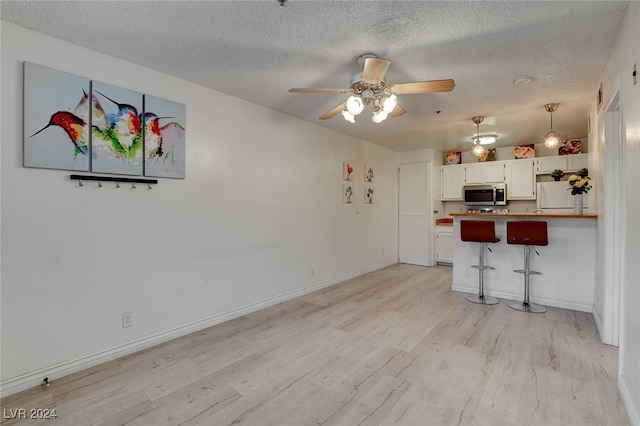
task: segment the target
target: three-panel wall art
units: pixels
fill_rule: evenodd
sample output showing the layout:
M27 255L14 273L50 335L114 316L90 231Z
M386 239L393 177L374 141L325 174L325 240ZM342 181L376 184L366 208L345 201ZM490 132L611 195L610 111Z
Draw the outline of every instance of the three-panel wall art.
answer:
M183 104L56 70L25 62L24 67L24 166L112 174L170 178L185 178L185 105Z

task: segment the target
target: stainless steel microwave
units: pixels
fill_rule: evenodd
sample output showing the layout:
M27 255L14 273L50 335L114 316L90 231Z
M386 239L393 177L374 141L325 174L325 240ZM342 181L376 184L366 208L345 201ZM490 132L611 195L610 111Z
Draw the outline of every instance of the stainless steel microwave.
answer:
M499 206L503 206L507 204L506 184L488 184L486 185L465 185L463 188L463 200L466 205L476 205L489 206L494 205Z

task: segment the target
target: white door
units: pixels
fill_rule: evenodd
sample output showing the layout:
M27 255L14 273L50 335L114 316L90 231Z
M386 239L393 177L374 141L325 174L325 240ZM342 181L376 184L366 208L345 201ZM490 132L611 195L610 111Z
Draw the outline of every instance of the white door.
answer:
M399 172L399 259L401 263L406 263L425 266L433 266L432 247L432 229L430 225L433 221L433 216L431 212L429 172L431 168L431 163L417 163L415 164L400 165Z

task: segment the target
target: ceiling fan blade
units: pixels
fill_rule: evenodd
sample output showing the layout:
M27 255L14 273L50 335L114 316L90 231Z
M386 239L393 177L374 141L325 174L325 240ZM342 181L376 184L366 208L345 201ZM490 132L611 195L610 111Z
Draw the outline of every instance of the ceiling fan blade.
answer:
M341 112L342 110L346 109L346 101L336 107L319 118L320 120L324 120L329 119L335 116Z
M389 67L391 62L388 60L380 58L367 58L365 61L363 70L362 79L365 83L370 84L377 84L381 82L385 75L387 70Z
M403 115L407 112L405 109L398 105L396 105L396 106L392 112L388 114L392 117L397 117Z
M445 80L439 80L415 82L403 83L394 84L391 88L391 92L398 94L417 94L422 93L445 92L452 91L455 86L454 80L449 79Z
M319 88L292 88L288 90L291 93L346 93L349 91L346 89L341 89Z

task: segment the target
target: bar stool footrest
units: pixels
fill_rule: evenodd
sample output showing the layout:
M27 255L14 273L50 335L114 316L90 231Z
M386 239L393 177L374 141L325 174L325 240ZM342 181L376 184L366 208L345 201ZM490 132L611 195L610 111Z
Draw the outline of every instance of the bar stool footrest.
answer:
M548 310L544 306L536 304L530 303L512 302L507 304L509 307L516 310L529 313L544 313Z
M476 295L472 295L474 296L469 296L465 297L466 300L473 303L488 305L494 305L499 303L499 300L495 298L484 295L485 296Z
M529 271L529 274L532 275L542 275L542 273L537 271ZM513 272L520 273L521 273L523 274L527 272L524 270L513 270Z
M482 269L481 269L480 265L471 265L471 269L472 268L480 270L495 270L495 268L490 266L485 265Z

